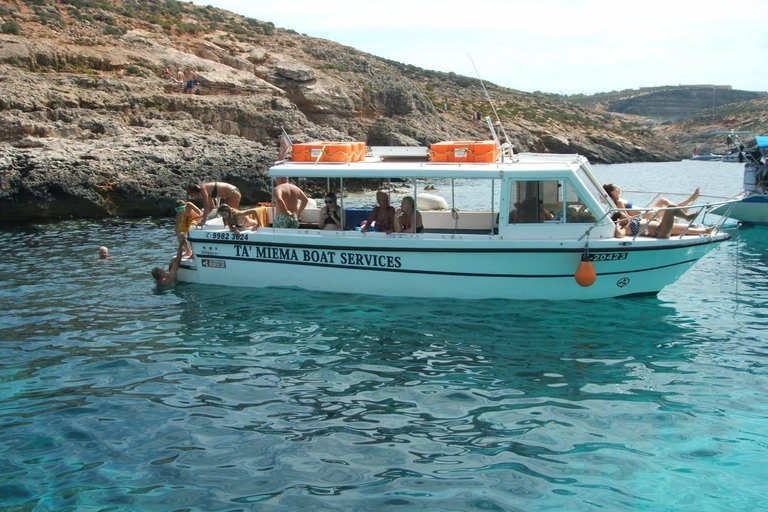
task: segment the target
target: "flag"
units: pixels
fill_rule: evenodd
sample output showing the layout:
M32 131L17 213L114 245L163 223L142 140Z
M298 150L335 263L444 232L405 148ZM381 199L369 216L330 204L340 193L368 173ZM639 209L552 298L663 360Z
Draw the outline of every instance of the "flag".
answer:
M278 161L283 161L287 159L291 155L292 149L292 143L287 133L282 128L282 133L280 139Z

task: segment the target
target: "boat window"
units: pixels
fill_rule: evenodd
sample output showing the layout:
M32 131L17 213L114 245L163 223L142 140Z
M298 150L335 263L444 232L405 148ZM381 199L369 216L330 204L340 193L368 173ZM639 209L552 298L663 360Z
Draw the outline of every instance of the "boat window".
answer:
M510 193L512 208L509 214L509 224L545 223L594 223L596 219L574 188L569 186L567 182L562 180L548 180L534 181L512 180Z
M566 219L566 223L596 223L596 218L586 205L573 187L568 186L567 182L564 187L565 205ZM560 212L560 216L562 216L562 212Z
M515 180L511 181L510 202L513 206L509 214L509 223L518 224L537 223L556 220L553 212L561 212L563 208L560 190L562 186L562 181L558 180L528 181Z

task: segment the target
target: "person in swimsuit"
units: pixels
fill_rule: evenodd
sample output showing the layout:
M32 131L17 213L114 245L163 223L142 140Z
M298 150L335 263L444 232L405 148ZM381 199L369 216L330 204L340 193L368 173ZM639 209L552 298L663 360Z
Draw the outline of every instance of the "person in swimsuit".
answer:
M405 196L401 202L401 207L395 211L394 232L419 233L424 233L424 228L421 213L415 209L414 199L410 196ZM415 220L415 232L414 229L414 218Z
M685 233L692 236L701 235L710 235L714 230L716 226L710 226L705 228L697 227L691 227L686 223L681 223L675 222L675 210L666 210L660 215L660 219L650 221L641 215L629 216L624 215L623 212L617 212L613 217L615 225L615 231L614 236L617 238L622 238L626 236L630 236L634 237L638 235L659 238L667 238Z
M170 263L167 271L161 267L155 267L150 273L158 286L172 286L176 284L178 272L182 258L184 247L187 242L186 238L183 233L179 233L178 236L179 244L177 253Z
M256 215L258 210L254 208L244 210L240 210L233 208L225 204L219 206L217 210L223 221L226 226L237 235L241 235L240 229L247 228L251 228L252 231L256 231L261 225Z
M185 236L189 236L191 227L199 221L202 216L202 212L193 202L186 202L182 200L178 200L175 207L176 217L175 231L177 235L182 232ZM185 246L185 257L192 257L192 250L188 242Z
M384 232L388 234L392 233L394 224L395 210L389 203L389 196L386 192L380 191L376 192L377 205L373 209L367 220L365 225L360 231L364 233L372 229L372 222L375 232Z
M334 192L330 192L326 194L324 199L325 205L321 210L318 224L318 228L322 230L343 230L344 223L343 218L344 217L343 212L337 203L337 198Z
M655 211L647 211L643 212L631 210L633 208L633 204L621 197L621 189L616 185L612 183L603 184L603 188L615 203L618 208L629 209L626 213L630 216L637 215L641 215L646 218L651 218L655 215ZM692 195L683 201L676 204L663 197L657 199L650 207L652 209L683 206L686 206L695 202L698 198L701 190L697 187ZM690 221L697 217L699 212L689 214L684 210L674 210L677 217Z
M195 79L196 75L191 68L187 68L185 72L184 78L186 83L185 89L185 93L190 94L194 94L195 83Z
M276 228L290 228L294 229L299 227L300 223L299 219L309 200L305 193L297 186L289 182L288 178L284 177L276 178L277 185L274 187L275 213L272 226Z
M109 259L109 251L107 247L106 246L103 246L99 247L99 258L102 259Z
M210 182L200 185L189 185L186 190L190 197L196 198L201 196L203 203L203 212L199 225L200 229L204 226L209 216L216 207L216 200L220 199L223 203L228 205L233 208L239 207L242 196L238 188L228 183L222 182Z

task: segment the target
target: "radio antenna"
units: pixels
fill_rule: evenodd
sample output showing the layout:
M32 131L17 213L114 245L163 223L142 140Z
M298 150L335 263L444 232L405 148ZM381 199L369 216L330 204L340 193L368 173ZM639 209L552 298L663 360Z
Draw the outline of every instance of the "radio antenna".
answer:
M471 56L471 55L468 51L468 56L471 63L476 73L481 85L488 102L493 112L499 127L504 138L506 142L510 149L513 148L511 142L505 131L492 100L491 99L489 94ZM490 125L490 119L489 122Z

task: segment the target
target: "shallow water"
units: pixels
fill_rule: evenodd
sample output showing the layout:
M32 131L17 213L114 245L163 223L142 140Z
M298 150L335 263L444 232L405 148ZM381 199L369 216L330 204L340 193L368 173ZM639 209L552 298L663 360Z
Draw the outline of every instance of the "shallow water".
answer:
M147 221L78 222L0 229L0 241L7 249L0 293L0 507L11 510L648 510L765 510L767 382L768 229L740 229L656 298L570 302L452 301L406 300L284 290L226 289L185 284L163 292L152 287L149 268L167 261L172 243L171 224ZM598 175L638 190L663 178L676 191L700 182L723 196L739 190L740 165L683 163L596 167ZM97 261L97 246L109 245L113 260Z

